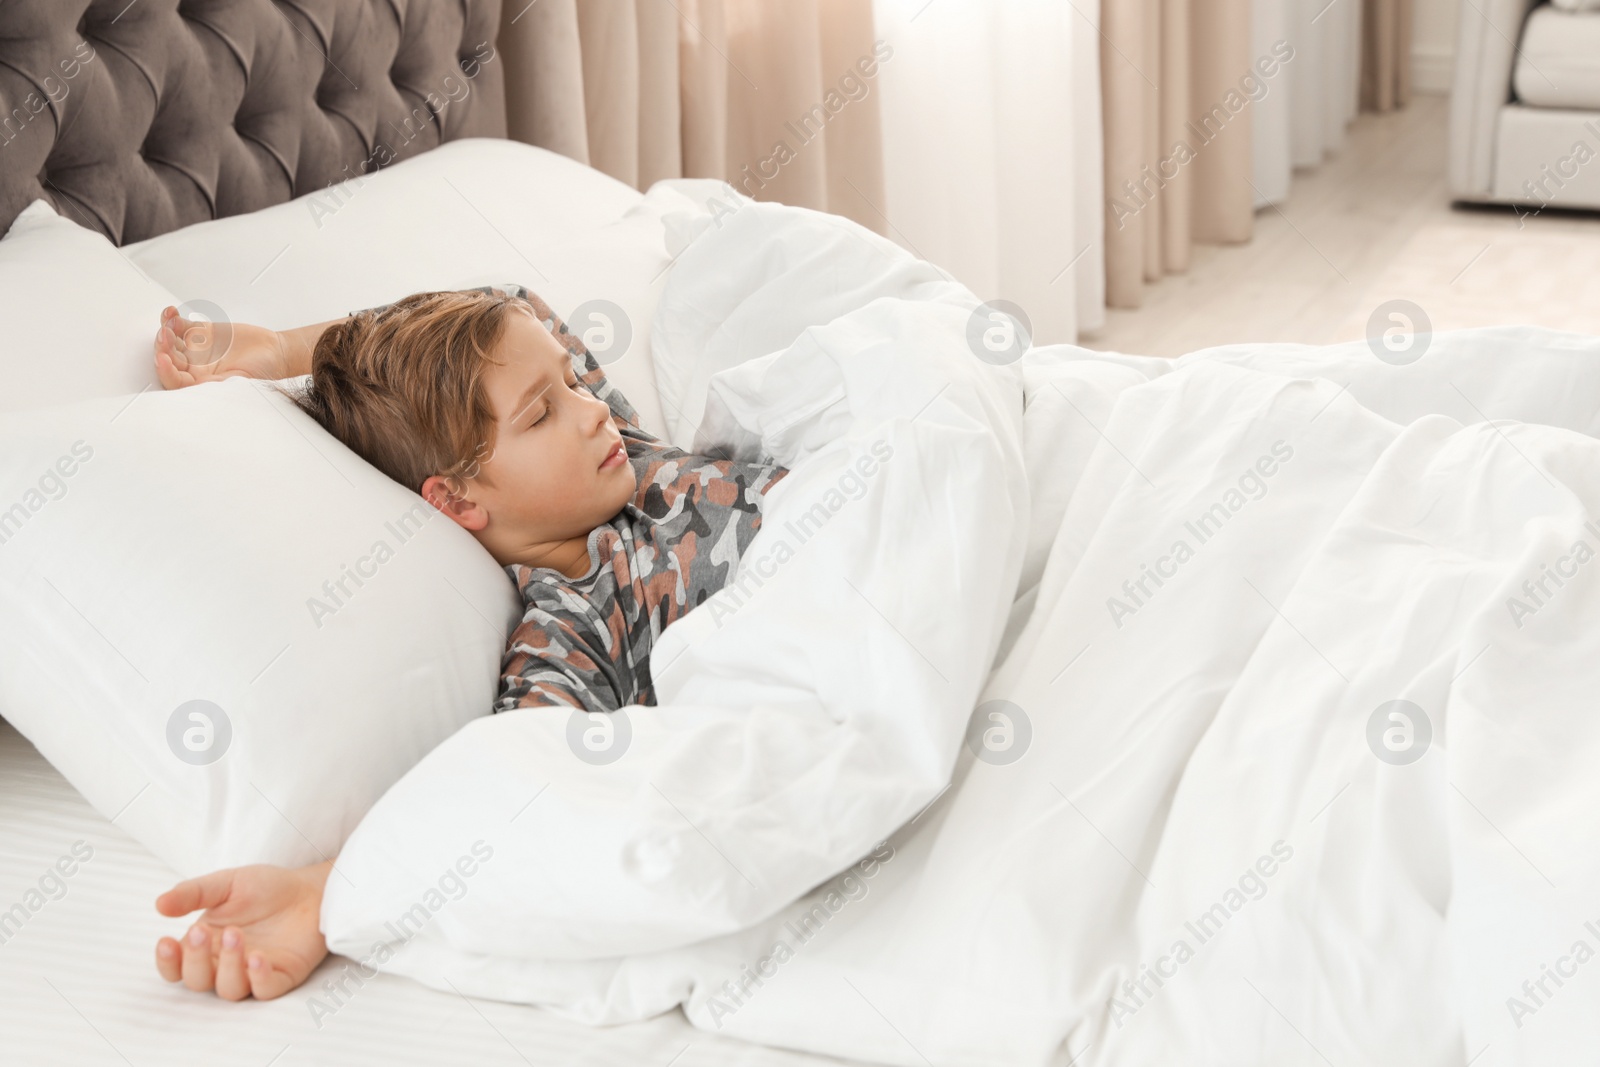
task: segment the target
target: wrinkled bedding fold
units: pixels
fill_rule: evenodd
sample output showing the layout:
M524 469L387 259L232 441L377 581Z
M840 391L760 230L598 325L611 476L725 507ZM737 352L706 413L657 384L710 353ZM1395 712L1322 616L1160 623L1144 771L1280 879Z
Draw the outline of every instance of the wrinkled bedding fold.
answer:
M976 297L874 234L804 209L749 203L695 224L664 295L652 338L663 404L678 439L791 464L735 582L663 635L657 708L628 708L628 751L601 767L575 758L559 708L475 721L391 789L352 837L329 884L323 923L334 949L444 989L541 1005L598 1024L682 1008L695 1026L770 1044L893 1064L1543 1063L1600 1055L1591 1015L1600 951L1600 720L1592 709L1600 668L1600 340L1517 327L1436 335L1424 359L1398 368L1358 342L1340 346L1236 345L1166 361L1049 345L1002 366L979 359L966 340ZM403 938L394 926L479 839L494 855ZM1571 969L1563 984L1538 984L1546 966Z

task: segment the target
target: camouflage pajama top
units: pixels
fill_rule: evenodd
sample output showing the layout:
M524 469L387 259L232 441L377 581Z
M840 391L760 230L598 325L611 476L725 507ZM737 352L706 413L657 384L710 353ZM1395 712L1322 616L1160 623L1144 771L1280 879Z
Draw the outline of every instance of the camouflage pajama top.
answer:
M605 376L595 357L535 293L510 282L477 290L503 293L529 302L538 318L569 351L576 375L594 396L607 402L636 476L636 494L611 520L588 534L589 569L582 578L571 578L557 569L513 564L506 568L521 594L525 614L508 641L495 712L542 705L557 705L604 712L632 704L655 705L649 657L661 630L727 584L761 523L763 495L789 472L783 466L724 460L684 452L643 429L631 404Z

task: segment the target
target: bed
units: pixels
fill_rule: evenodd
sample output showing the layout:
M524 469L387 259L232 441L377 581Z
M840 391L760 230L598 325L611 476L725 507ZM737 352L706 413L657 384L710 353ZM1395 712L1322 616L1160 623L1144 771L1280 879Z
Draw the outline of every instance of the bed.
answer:
M604 299L597 344L626 322L636 346L606 366L665 439L789 464L740 581L662 634L659 707L629 716L632 747L613 763L582 759L564 715L427 720L428 700L376 720L359 699L333 703L308 720L270 698L316 660L287 658L269 618L215 636L217 590L164 583L145 559L165 550L145 499L181 510L184 550L208 566L271 553L251 530L279 523L303 491L331 509L377 491L344 455L312 456L248 382L164 394L85 361L68 383L12 356L13 391L63 406L0 413L0 504L39 472L56 489L0 540L0 688L11 725L0 736L0 903L36 901L0 914L0 1014L8 1054L24 1062L529 1062L1009 1064L1566 1062L1593 1056L1599 731L1591 709L1600 599L1587 564L1600 548L1600 339L1518 326L1432 335L1376 315L1371 337L1333 346L1238 344L1169 360L1028 343L1022 324L887 240L831 215L731 198L726 186L662 183L642 195L568 161L478 129L365 177L283 183L276 203L156 197L145 220L42 166L57 140L0 151L15 220L0 248L0 279L16 319L84 281L59 262L60 283L42 287L7 254L63 227L37 198L121 243L99 249L107 295L74 329L101 330L127 287L132 315L166 292L235 320L285 327L381 302L409 289L513 280L543 293L562 316ZM304 862L337 848L322 927L337 951L307 986L275 1002L228 1005L158 982L149 955L164 921L149 906L175 870L210 870L231 848ZM261 799L284 801L271 764L300 761L320 789L387 722L428 725L338 818L231 807L230 766L254 770ZM215 763L184 757L159 694L139 665L260 693L248 737ZM467 568L485 583L415 603L364 590L336 620L379 629L385 604L480 652L460 670L485 674L504 580ZM350 968L483 835L495 848L457 898L427 908L380 976L349 986ZM282 46L340 41L320 79L360 45L315 7L257 10ZM236 417L288 444L278 464L250 459L225 432ZM213 502L150 469L195 438L212 446L185 457ZM245 605L271 617L276 574L234 575ZM439 694L437 672L402 673L386 700ZM230 661L220 673L164 652L168 634ZM93 465L55 456L81 425L98 433ZM54 22L59 56L76 56L76 12ZM118 387L80 403L50 392L93 381ZM434 26L423 37L458 57L477 54ZM144 434L131 462L103 446ZM106 352L132 351L143 339L106 336ZM290 749L259 743L283 719ZM115 581L81 576L85 555ZM272 482L289 463L305 486Z

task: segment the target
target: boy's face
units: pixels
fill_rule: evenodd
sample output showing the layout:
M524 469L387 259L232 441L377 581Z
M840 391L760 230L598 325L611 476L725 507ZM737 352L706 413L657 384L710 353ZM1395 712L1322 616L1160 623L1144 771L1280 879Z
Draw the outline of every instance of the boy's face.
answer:
M587 555L581 546L590 531L614 517L635 494L636 478L624 451L620 463L613 457L622 440L612 420L610 408L577 380L568 351L520 302L508 310L504 333L483 381L496 421L486 458L479 462L476 476L464 480L463 504L443 509L476 536L502 565L513 563L569 569L578 558L577 575L587 569Z

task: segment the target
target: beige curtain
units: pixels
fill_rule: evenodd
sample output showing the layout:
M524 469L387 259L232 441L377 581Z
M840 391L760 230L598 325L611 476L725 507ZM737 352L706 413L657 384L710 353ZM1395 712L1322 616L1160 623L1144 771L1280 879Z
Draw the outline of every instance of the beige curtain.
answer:
M1406 105L1412 94L1411 54L1414 13L1413 0L1363 0L1363 13L1360 106L1363 111L1387 112Z
M643 191L660 178L720 177L757 200L774 200L844 215L880 233L885 232L881 126L877 98L870 84L876 68L871 0L537 0L506 0L497 46L506 63L508 136L571 156Z
M1106 299L1109 307L1139 307L1145 283L1188 268L1192 243L1240 243L1251 239L1253 220L1251 110L1238 85L1251 69L1251 0L1206 0L1191 7L1189 0L1104 0L1101 15L1101 71L1105 145L1106 247Z

